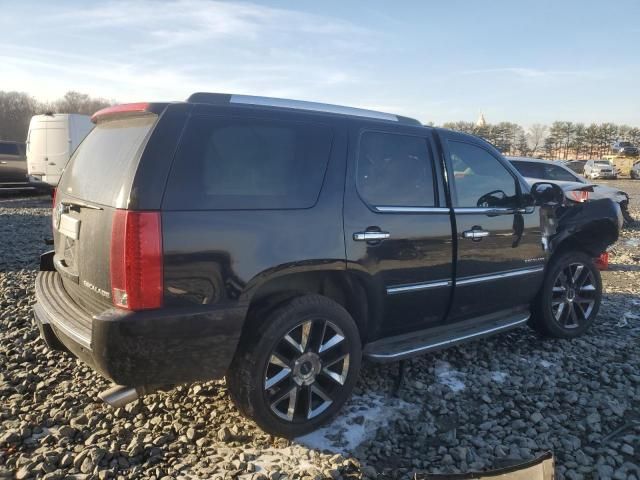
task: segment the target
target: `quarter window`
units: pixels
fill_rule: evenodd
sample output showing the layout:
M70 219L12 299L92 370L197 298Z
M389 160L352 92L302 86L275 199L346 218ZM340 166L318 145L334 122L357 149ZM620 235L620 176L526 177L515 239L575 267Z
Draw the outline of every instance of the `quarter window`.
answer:
M361 138L357 164L357 189L364 201L373 206L402 206L431 207L435 206L433 163L425 138L405 135L376 132L365 132Z
M327 126L294 122L232 117L196 116L191 119L184 134L173 165L164 200L166 207L173 210L242 209L291 209L312 207L317 201L327 166L332 140L332 130Z
M454 178L457 201L456 207L496 207L513 208L517 206L516 185L515 179L505 167L500 163L498 159L482 148L464 142L448 141L450 156L454 172Z

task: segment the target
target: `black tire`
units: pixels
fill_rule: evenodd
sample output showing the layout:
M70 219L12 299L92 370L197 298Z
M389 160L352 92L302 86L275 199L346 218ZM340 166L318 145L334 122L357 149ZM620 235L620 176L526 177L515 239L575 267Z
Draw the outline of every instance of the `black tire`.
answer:
M242 414L253 419L260 428L269 433L288 438L299 436L314 430L334 417L349 397L357 380L361 362L361 342L356 324L347 311L334 301L319 295L308 295L295 298L282 304L255 323L256 327L242 339L226 377L227 386L232 400Z
M552 259L548 267L543 285L533 305L530 325L542 335L557 338L573 338L584 334L593 323L599 310L602 293L602 283L600 274L591 257L584 252L576 251L561 253Z

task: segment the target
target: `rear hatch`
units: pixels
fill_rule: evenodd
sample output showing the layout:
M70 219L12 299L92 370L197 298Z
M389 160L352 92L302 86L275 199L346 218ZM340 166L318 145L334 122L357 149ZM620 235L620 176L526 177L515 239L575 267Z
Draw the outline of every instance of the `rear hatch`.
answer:
M57 271L61 274L65 290L77 304L93 315L113 307L110 270L112 227L115 217L127 207L132 186L140 158L150 136L158 121L158 115L147 111L117 112L98 118L96 126L73 154L61 178L56 195L53 210L53 227L55 251L54 264Z

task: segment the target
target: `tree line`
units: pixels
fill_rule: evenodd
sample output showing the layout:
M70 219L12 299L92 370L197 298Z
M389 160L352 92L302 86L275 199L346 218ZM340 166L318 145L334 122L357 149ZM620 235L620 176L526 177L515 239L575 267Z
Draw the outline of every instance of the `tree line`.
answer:
M550 125L534 124L526 129L517 123L507 122L481 125L471 122L460 121L444 123L443 127L476 135L485 139L494 145L506 155L533 156L551 159L581 159L598 158L610 153L611 144L617 140L626 140L640 147L640 128L610 123L591 124L557 121ZM74 91L67 92L62 98L49 102L41 102L26 93L0 91L0 140L25 141L30 120L33 115L50 112L55 113L77 113L91 115L100 109L116 103L112 100L95 97Z
M534 124L525 130L522 126L509 122L503 122L496 124L478 125L472 122L453 122L445 123L443 127L476 135L483 138L493 144L505 155L522 156L534 156L549 159L595 159L611 153L611 144L618 140L628 141L635 145L640 147L640 128L627 125L619 125L611 123L591 124L557 121L550 125Z
M62 98L49 102L41 102L26 93L11 91L0 91L0 140L24 142L27 136L30 119L34 115L48 113L77 113L90 115L107 106L114 104L113 100L91 97L86 94L73 91L67 92Z

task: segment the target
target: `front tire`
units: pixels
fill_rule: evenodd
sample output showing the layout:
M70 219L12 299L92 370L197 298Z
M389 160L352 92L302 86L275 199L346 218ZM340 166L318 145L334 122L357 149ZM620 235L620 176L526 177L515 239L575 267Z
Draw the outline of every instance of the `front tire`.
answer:
M288 438L299 436L314 430L331 419L340 409L350 395L356 382L361 362L361 344L357 326L347 311L334 301L319 295L307 295L298 297L275 309L250 333L243 338L227 375L227 384L231 398L241 413L251 418L266 432Z
M561 254L554 258L549 265L542 288L534 303L531 325L534 329L546 336L558 338L573 338L584 334L593 323L597 315L600 306L602 294L602 283L600 273L587 253L576 251Z

